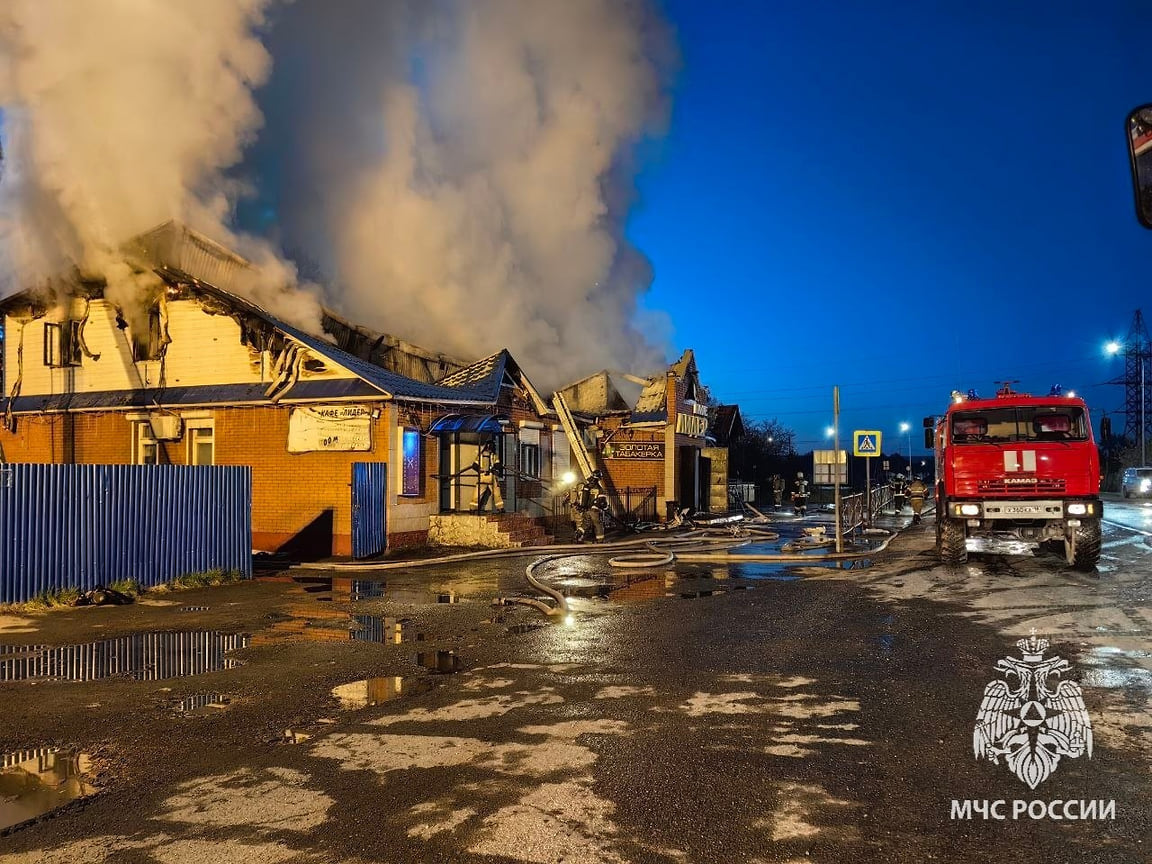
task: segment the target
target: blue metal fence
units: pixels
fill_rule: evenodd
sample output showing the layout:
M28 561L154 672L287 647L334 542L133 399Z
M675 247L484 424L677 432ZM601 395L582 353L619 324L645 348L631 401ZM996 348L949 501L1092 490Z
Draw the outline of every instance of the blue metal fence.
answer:
M150 587L189 573L221 569L251 576L251 471L250 467L0 464L0 602L22 602L45 590L73 587L88 589L123 579L135 579L141 586Z
M357 462L352 464L352 554L354 558L366 558L383 552L386 547L386 510L385 503L387 472L387 463L373 463Z

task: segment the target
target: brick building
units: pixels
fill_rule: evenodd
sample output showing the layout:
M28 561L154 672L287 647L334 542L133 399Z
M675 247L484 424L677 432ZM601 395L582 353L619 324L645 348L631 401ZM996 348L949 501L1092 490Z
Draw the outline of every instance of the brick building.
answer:
M613 490L647 488L655 489L658 518L664 518L683 507L706 511L711 507L714 465L705 450L715 443L708 438L708 410L692 350L686 350L678 361L670 365L664 375L645 379L634 402L625 395L626 384L637 381L629 377L623 381L605 370L561 389L574 414L582 420L590 447L597 455ZM726 458L716 472L726 489L727 477Z
M26 292L0 300L3 328L0 462L248 465L253 468L253 544L255 549L301 556L364 554L428 542L431 534L465 542L479 538L496 546L533 541L543 533L529 521L544 514L552 479L568 469L568 446L540 396L506 350L470 365L361 331L330 315L336 337L360 354L367 343L386 348L391 361L429 381L401 374L294 327L223 287L248 265L227 250L179 226L168 225L143 238L140 248L155 279L155 290L133 310L121 309L105 296L105 285L73 278L54 285L54 293ZM470 515L476 473L467 470L484 440L494 440L508 469L503 484L508 514L494 521Z

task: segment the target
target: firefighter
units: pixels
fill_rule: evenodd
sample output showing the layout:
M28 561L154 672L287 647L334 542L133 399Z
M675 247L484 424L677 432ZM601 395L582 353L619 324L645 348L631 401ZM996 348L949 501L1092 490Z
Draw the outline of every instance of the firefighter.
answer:
M577 542L582 542L587 538L591 537L598 541L604 540L605 534L603 515L609 505L601 483L602 472L595 469L584 482L573 488L569 494L569 502L572 520L575 527L575 537Z
M494 513L504 513L504 504L500 487L504 472L504 468L498 455L494 441L488 441L482 447L475 462L469 468L476 471L478 476L476 488L471 506L472 511L481 512L488 497L491 496Z
M921 514L927 493L927 486L918 474L916 475L908 486L907 491L913 512L913 524L919 524L921 521Z
M771 485L775 508L778 509L782 507L784 498L785 488L785 482L783 478L779 473L772 476Z
M809 484L802 471L797 471L796 488L792 494L792 501L795 513L800 516L806 515L807 503L809 496Z
M906 491L904 474L898 473L891 482L894 509L897 514L901 513L905 505Z

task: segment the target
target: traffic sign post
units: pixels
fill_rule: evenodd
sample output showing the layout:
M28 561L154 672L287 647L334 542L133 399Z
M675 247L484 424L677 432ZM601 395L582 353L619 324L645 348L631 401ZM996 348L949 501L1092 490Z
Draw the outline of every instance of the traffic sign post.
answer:
M882 433L878 430L854 430L853 435L853 447L854 455L858 457L864 457L866 466L865 524L871 528L871 492L870 469L871 458L881 455L881 447Z

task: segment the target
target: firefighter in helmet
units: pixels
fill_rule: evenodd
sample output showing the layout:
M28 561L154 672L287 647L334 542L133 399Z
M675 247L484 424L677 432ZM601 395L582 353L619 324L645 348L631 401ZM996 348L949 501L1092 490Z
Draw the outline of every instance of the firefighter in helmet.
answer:
M470 469L476 471L478 476L476 489L470 510L481 512L487 499L491 496L494 513L504 513L504 503L500 486L504 475L504 469L493 441L487 441L481 448L476 460L471 464Z
M905 505L906 491L905 476L901 473L897 473L891 482L894 509L897 514L901 513Z
M779 474L773 474L771 482L771 486L773 495L773 499L775 508L781 508L783 504L785 488L786 485L783 477Z
M809 484L802 471L798 471L796 477L796 487L792 494L792 502L796 515L802 516L806 515L807 504L809 496Z
M913 524L919 524L921 521L921 513L927 494L927 486L920 476L916 475L908 486L907 491L913 513Z
M590 538L600 541L605 539L605 530L603 516L609 505L601 482L602 472L595 469L585 481L573 488L569 494L569 504L577 542Z

